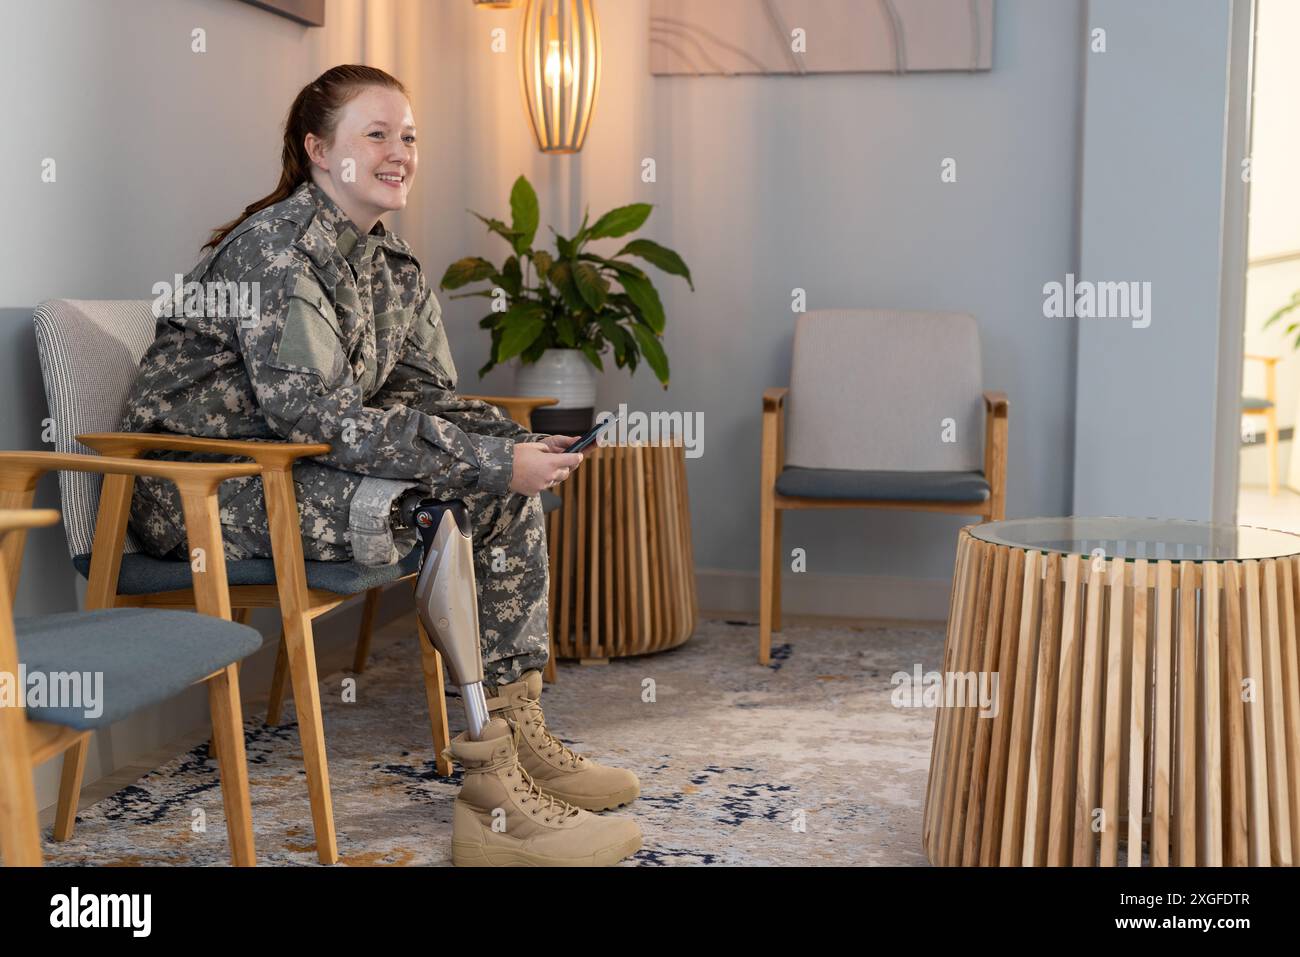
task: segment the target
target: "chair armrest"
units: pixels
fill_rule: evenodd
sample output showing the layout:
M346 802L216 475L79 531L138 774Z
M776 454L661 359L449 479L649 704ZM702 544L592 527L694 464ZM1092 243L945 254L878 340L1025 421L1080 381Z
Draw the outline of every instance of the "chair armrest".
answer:
M193 463L135 459L44 451L2 451L0 455L0 492L15 493L31 493L42 475L50 471L81 471L108 474L155 477L174 481L179 486L206 493L214 491L221 482L233 478L259 475L262 469L255 463Z
M78 441L103 455L126 458L134 458L147 451L175 451L226 455L250 458L262 466L270 468L288 468L299 458L323 455L331 452L331 446L323 443L298 443L216 439L165 433L116 433L90 433L77 436Z
M0 509L0 534L19 529L26 529L49 526L59 523L61 517L59 512L54 509Z
M982 393L986 411L990 415L1003 418L1007 417L1009 406L1008 399L1005 392L999 391L985 391Z
M763 409L765 413L771 411L776 411L780 409L784 406L785 399L788 393L788 387L772 387L765 390L763 394Z
M538 407L557 405L559 400L552 397L529 397L507 396L473 395L461 393L461 398L481 401L504 408L511 419L524 428L531 428L531 415Z
M256 464L231 463L235 468L252 469L238 474L261 475L280 605L285 618L307 613L308 605L303 548L291 465L300 458L326 454L332 450L328 444L212 439L166 433L92 433L77 436L79 441L107 456L125 456L117 461L133 461L171 467L183 464L193 467L199 464L136 459L142 452L157 450L209 453L252 458ZM214 491L211 504L193 495L183 504L188 532L191 524L190 510L204 523L200 535L190 534L190 547L223 549ZM225 608L224 616L229 618L229 604L225 589L225 570L222 562L219 588L208 583L204 608ZM101 522L105 511L105 493L101 495ZM95 568L92 563L92 592L96 586ZM175 476L162 471L159 476L177 481ZM115 589L116 570L110 578ZM129 494L121 501L129 504Z
M0 451L0 507L30 507L38 479L49 471L87 471L106 475L98 515L87 596L87 608L110 608L113 604L128 521L132 488L136 476L149 476L174 481L180 494L189 545L215 557L204 562L204 574L195 574L195 600L198 611L230 619L230 609L224 553L218 510L217 488L225 479L262 475L263 467L255 463L189 463L39 451ZM16 529L14 534L5 535L0 553L10 600L16 595L26 531Z
M1281 360L1279 356L1246 353L1243 359L1263 362L1267 366L1274 365Z

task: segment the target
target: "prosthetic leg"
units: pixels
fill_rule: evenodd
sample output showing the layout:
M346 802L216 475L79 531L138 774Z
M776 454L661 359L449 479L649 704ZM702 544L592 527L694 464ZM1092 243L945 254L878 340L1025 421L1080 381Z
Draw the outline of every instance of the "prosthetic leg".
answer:
M430 640L447 664L453 683L459 687L468 723L468 738L477 741L488 719L477 612L477 597L473 559L472 532L465 504L461 500L443 501L426 498L422 492L414 490L405 494L393 507L394 524L417 529L424 555L415 592L417 612Z

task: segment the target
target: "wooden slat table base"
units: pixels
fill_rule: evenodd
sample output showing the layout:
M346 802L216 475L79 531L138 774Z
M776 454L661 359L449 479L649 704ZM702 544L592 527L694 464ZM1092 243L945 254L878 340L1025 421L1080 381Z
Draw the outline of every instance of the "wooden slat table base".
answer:
M591 446L581 467L559 487L564 506L548 515L547 531L550 565L549 620L555 656L595 661L665 650L684 643L694 632L698 617L698 599L694 569L684 448L680 445Z
M1300 658L1296 625L1300 612L1300 556L1258 560L1200 562L1069 556L998 546L974 539L966 528L959 539L943 665L945 692L952 672L997 673L996 707L984 718L978 701L937 708L922 837L927 857L936 865L1286 866L1300 861ZM987 687L984 674L953 687Z

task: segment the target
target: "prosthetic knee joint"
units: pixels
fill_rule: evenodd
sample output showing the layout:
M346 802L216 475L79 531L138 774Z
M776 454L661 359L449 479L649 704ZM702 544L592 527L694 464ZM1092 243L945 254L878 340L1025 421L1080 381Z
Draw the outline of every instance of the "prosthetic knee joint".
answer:
M426 498L419 491L411 491L394 505L394 524L417 529L424 555L415 592L417 612L427 635L446 663L453 682L459 687L467 718L470 738L477 740L488 718L479 634L471 525L465 505L461 500L443 501Z

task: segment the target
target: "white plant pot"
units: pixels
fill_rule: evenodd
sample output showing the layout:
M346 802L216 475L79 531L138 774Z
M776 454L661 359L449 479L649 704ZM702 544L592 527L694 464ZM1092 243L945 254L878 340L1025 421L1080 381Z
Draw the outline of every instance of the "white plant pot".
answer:
M550 396L560 400L551 409L594 408L596 395L597 370L579 349L554 348L546 350L536 363L519 363L516 370L516 393L521 396Z

